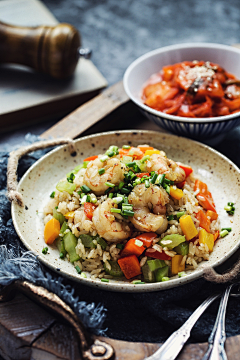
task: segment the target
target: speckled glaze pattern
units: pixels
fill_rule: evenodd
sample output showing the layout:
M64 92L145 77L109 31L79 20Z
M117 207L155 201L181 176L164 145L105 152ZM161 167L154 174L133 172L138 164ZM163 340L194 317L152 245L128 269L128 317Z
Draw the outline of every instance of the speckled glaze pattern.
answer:
M240 202L240 170L227 158L208 146L188 139L152 131L129 131L110 132L93 135L76 140L77 155L73 158L70 154L67 146L60 146L41 158L25 174L19 184L18 189L23 196L25 205L22 209L18 204L12 203L12 217L15 228L20 238L27 248L39 256L39 260L60 274L88 285L112 291L133 292L147 292L172 288L192 281L202 276L203 268L210 265L215 267L223 262L233 254L240 245L240 214L238 206ZM73 265L59 258L59 253L55 246L48 246L49 250L46 255L42 255L42 250L45 245L43 234L44 229L43 220L43 208L49 200L49 196L54 189L58 181L62 178L85 158L92 155L103 153L113 144L120 147L124 144L137 145L146 143L152 146L165 151L168 157L192 166L196 175L207 183L215 201L220 218L222 227L232 227L232 232L225 238L218 240L208 262L202 262L195 271L189 271L187 276L182 278L173 278L168 282L135 285L125 281L112 280L108 283L101 282L99 279L93 280L89 278L85 279L78 275ZM235 202L236 210L234 216L229 216L224 209L228 201Z

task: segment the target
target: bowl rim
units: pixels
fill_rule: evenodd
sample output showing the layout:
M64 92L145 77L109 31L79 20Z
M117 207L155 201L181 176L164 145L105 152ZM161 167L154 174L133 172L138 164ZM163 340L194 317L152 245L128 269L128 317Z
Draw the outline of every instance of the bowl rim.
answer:
M225 122L236 118L240 116L240 111L236 113L228 115L208 118L192 118L176 116L176 115L167 114L149 107L141 102L133 95L129 89L128 82L129 77L132 71L138 64L147 59L157 54L160 54L169 51L178 49L197 48L209 48L213 49L227 50L240 55L240 49L232 46L215 43L208 43L201 42L197 43L185 43L166 46L150 51L139 57L130 64L126 70L123 77L123 81L124 89L127 94L131 100L145 111L159 117L173 121L184 123L205 124L209 124L215 122Z

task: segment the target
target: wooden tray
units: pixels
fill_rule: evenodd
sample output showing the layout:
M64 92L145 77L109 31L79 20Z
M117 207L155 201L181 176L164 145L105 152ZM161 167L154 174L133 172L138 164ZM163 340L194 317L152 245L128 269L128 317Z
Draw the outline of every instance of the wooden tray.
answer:
M3 359L34 360L45 360L49 359L54 360L72 360L81 359L74 331L70 326L62 322L54 316L33 302L23 295L19 294L12 300L5 303L0 303L0 354ZM123 89L122 81L107 90L92 100L85 104L44 133L42 134L42 138L46 138L51 136L55 138L64 136L74 138L82 134L86 135L104 131L128 129L146 129L166 132L156 125L148 121L129 100ZM141 360L152 354L159 348L160 344L127 342L107 338L103 339L114 347L117 360ZM207 348L206 342L201 344L192 344L186 345L180 354L177 359L193 360L201 360ZM236 336L227 339L226 344L226 350L229 360L239 360L240 336Z

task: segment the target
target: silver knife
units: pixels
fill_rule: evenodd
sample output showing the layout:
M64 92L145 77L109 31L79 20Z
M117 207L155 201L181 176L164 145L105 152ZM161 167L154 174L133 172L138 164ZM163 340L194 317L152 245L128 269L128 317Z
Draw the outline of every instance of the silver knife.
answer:
M191 329L199 318L211 303L221 295L216 293L215 295L211 296L204 301L195 311L183 325L169 337L163 345L151 356L146 358L145 360L174 360L177 356L190 336Z

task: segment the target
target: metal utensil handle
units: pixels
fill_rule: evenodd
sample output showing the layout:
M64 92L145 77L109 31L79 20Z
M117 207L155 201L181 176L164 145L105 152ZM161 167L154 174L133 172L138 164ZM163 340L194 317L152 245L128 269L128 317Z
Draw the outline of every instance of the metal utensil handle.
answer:
M191 330L194 325L199 318L211 303L221 295L219 293L208 298L200 305L183 325L169 337L163 345L154 354L144 360L173 360L176 358L183 346L189 338Z
M225 321L226 311L228 300L230 293L233 284L229 286L228 286L222 295L216 320L212 331L209 337L208 342L209 344L208 349L202 360L227 360L227 356L224 347L225 342L226 338L225 327Z

